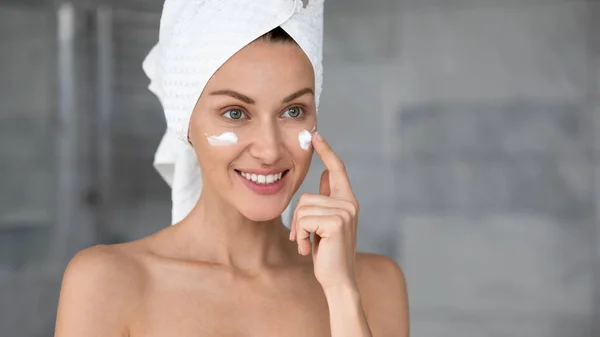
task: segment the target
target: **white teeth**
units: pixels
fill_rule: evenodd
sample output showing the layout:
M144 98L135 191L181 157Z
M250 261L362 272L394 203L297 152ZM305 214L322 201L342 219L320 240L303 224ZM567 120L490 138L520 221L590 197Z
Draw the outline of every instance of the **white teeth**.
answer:
M278 174L260 175L243 172L240 171L241 175L248 180L252 181L259 184L270 184L275 182L281 179L283 175L283 172L277 173Z

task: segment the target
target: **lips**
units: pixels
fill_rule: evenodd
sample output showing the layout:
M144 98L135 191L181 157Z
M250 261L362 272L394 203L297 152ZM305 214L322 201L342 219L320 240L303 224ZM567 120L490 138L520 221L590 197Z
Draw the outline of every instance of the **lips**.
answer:
M254 192L261 195L267 195L276 193L284 186L284 182L287 176L288 170L281 171L277 172L273 172L262 174L261 173L249 172L239 170L235 170L237 174L240 178L246 187L247 187Z

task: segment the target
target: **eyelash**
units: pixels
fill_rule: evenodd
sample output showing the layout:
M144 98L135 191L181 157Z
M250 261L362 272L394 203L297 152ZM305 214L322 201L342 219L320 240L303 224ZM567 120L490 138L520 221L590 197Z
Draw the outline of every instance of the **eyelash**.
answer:
M225 111L222 115L225 118L234 121L236 121L248 119L248 115L243 109L237 108L233 108ZM306 113L305 109L303 107L299 106L294 106L287 108L281 115L288 113L290 110L294 109L298 109L300 113L299 116L295 117L291 117L291 116L288 118L295 119L299 119L303 118ZM244 117L238 118L233 118L224 116L234 111L239 111L242 115Z
M300 119L304 116L305 112L305 109L299 106L295 106L288 108L284 111L283 115L284 114L288 112L293 109L298 109L299 111L299 116L295 117L291 117L290 115L290 118L295 119Z
M236 120L240 120L247 119L247 113L245 112L241 109L237 108L232 108L234 109L229 109L222 114L222 116L228 119L236 121ZM229 117L225 117L225 115L233 111L239 111L246 118L237 118L239 119Z

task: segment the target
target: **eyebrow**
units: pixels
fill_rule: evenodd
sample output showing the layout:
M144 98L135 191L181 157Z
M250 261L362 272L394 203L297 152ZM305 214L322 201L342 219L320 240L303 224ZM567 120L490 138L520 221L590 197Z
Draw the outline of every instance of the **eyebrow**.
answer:
M238 92L231 90L219 90L210 93L210 95L224 95L229 96L244 102L248 104L255 104L255 101L249 97ZM314 91L310 88L304 88L284 98L282 102L287 103L293 100L306 94L310 94L314 95Z
M236 92L232 90L219 90L217 91L211 92L210 95L224 95L229 96L242 101L248 104L254 104L255 102L254 100L240 93Z
M287 103L293 100L306 94L312 94L314 97L314 93L312 89L310 88L304 88L290 95L283 99L282 103Z

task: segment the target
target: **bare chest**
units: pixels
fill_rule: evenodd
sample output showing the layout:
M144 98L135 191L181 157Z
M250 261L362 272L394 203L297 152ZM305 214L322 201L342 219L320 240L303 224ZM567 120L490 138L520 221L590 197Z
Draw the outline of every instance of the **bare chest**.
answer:
M130 336L158 337L169 336L189 337L214 336L240 336L244 337L263 336L330 336L329 317L327 304L319 284L308 278L283 278L274 282L238 282L216 278L199 281L165 282L158 286L150 287L147 295L140 307L131 328Z

